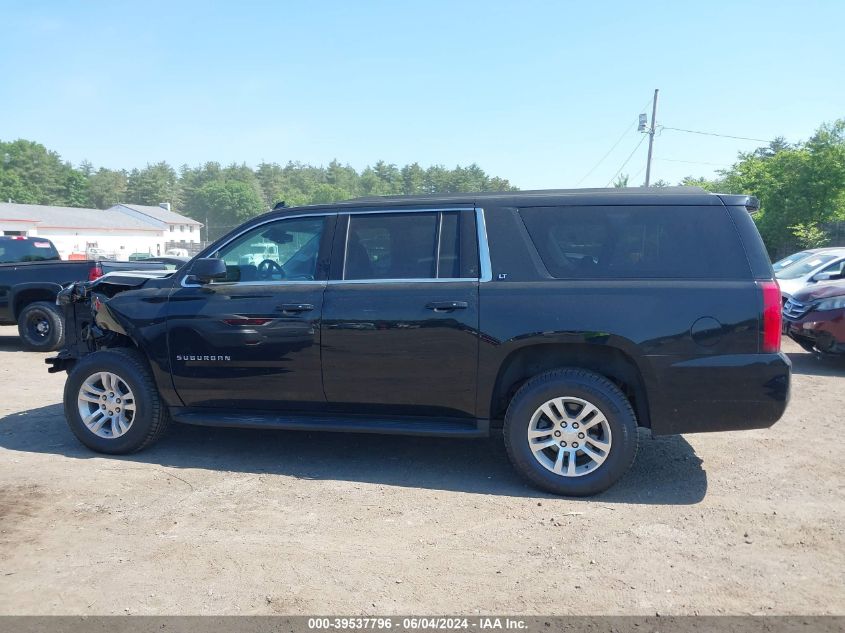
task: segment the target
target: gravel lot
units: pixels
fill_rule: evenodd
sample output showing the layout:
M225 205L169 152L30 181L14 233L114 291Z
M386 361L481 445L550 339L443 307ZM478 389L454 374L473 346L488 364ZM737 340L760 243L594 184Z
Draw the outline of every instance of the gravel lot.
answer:
M65 425L60 403L65 375L48 375L41 355L21 351L14 328L1 327L0 344L0 614L313 614L500 613L523 614L845 614L845 438L845 362L816 359L785 340L795 370L792 402L784 419L769 430L656 438L643 431L638 460L621 484L589 501L553 498L525 486L509 467L500 438L480 441L205 429L176 425L156 447L127 458L100 457L80 446Z

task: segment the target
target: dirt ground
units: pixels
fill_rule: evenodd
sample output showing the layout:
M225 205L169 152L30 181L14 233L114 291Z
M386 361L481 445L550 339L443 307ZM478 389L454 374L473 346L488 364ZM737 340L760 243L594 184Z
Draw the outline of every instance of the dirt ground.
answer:
M115 458L96 455L82 447L66 428L60 404L64 375L47 375L42 355L22 352L13 327L0 328L0 614L411 614L416 613L617 614L844 614L845 606L845 362L818 360L785 340L795 370L792 402L784 419L769 430L654 438L642 431L639 458L624 480L605 494L588 500L553 498L524 485L509 466L500 440L449 440L310 433L209 429L175 425L160 443L139 455Z

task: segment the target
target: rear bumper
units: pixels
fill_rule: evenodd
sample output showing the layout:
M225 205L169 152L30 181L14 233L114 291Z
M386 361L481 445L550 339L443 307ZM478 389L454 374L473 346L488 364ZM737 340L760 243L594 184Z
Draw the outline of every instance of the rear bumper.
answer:
M658 397L650 396L652 432L656 434L670 434L767 428L781 418L788 404L790 393L791 362L784 353L771 354L744 354L711 356L680 360L675 357L651 357L659 383L656 390L649 390Z

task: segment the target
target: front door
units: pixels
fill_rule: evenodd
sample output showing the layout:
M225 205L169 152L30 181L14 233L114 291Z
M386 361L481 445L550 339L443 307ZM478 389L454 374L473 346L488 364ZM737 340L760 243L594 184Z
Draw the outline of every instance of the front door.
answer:
M326 290L323 317L323 373L326 398L335 410L376 415L429 415L474 417L478 348L478 258L474 212L470 210L437 210L388 213L352 213L338 219L332 275Z
M187 275L170 297L167 330L174 387L186 406L239 409L310 410L324 406L320 359L321 317L328 265L327 256L335 215L285 218L263 223L247 230L224 245L212 255L226 261L227 275L226 280L200 285Z

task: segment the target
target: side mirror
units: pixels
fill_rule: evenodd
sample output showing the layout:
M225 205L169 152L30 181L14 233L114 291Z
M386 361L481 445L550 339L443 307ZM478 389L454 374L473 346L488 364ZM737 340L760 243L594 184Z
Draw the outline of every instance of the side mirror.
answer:
M227 275L227 269L224 260L217 258L200 258L193 262L190 269L189 274L202 284L207 284L216 279L224 279Z

